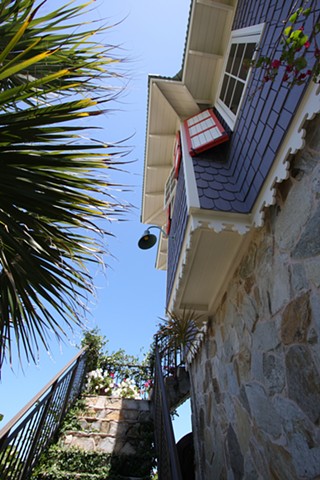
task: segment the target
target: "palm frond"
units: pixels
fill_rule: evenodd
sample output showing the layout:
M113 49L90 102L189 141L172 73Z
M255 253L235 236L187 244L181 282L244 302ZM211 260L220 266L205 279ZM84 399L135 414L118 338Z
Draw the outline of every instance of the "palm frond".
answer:
M107 27L83 29L83 18L88 4L80 5L71 2L41 17L41 9L46 2L38 4L33 0L3 0L0 6L0 274L0 368L5 357L12 361L12 345L16 343L20 357L23 353L28 360L36 361L39 344L49 348L51 334L59 338L66 334L65 326L81 325L86 309L86 298L94 292L94 285L87 267L89 262L100 263L107 252L102 239L107 232L104 227L105 221L114 217L119 218L125 209L113 196L110 190L111 184L107 174L118 162L118 147L83 138L84 124L78 124L79 119L92 118L105 112L104 103L114 98L114 92L102 85L106 79L122 76L111 69L119 63L119 59L112 56L112 48L101 44L94 38Z
M161 322L158 327L157 337L162 341L164 341L165 347L168 351L175 351L181 349L184 355L194 351L195 345L194 343L201 333L199 326L203 321L203 315L197 313L191 310L184 309L182 312L173 312L168 310L166 313L166 318L161 318Z

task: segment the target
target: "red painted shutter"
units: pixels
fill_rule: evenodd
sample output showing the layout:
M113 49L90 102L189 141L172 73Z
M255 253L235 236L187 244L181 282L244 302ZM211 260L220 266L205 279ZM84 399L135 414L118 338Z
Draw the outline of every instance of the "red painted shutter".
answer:
M180 132L177 132L175 141L174 150L174 162L175 178L178 178L181 161L182 156L181 147Z
M191 156L195 156L195 155L211 148L229 139L228 135L211 109L209 109L191 117L184 122L188 145L189 152Z
M167 209L167 217L166 228L166 232L167 236L169 235L171 227L171 205L169 205L169 207Z

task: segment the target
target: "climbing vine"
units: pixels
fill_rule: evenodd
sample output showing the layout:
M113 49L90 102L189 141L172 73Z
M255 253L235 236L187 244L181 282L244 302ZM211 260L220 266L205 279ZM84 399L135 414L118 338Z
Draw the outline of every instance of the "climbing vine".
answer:
M290 86L301 85L307 82L310 78L315 82L319 82L320 68L320 52L319 43L320 23L316 16L315 8L311 7L306 7L306 2L303 6L293 11L284 23L284 27L281 32L280 36L276 42L270 55L261 55L257 58L248 62L247 66L254 68L262 68L264 72L262 88L264 83L275 80L278 75L282 75L281 80ZM312 29L308 35L305 30L307 19L312 20ZM278 55L275 53L279 49L280 51Z

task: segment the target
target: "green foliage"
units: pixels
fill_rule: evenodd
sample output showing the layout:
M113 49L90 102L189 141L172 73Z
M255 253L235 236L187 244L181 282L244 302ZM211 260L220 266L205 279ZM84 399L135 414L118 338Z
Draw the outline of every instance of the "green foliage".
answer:
M46 478L64 478L61 475L68 473L79 473L94 474L99 472L99 476L107 476L110 471L110 466L111 456L100 452L86 451L74 447L68 449L62 448L58 445L52 445L46 453L41 462L34 471L33 476L35 478L42 478L42 474Z
M146 479L150 479L150 473L152 462L152 455L148 449L141 455L125 455L119 456L112 454L107 454L102 452L86 451L76 448L67 449L54 445L47 451L45 462L39 464L33 473L31 480L40 480L44 479L51 480L59 480L80 478L85 480L90 479L104 480L108 479L113 480L121 479L125 475L137 477Z
M320 68L320 51L318 43L318 36L320 29L320 22L316 19L313 20L312 30L309 34L305 34L303 22L313 14L316 15L316 9L310 8L300 7L290 15L288 19L284 22L285 26L278 40L275 42L272 55L266 56L261 55L256 59L250 62L248 66L255 68L261 68L265 70L263 82L274 81L278 74L282 73L282 81L287 83L291 86L296 85L302 85L311 78L315 82L319 82ZM279 58L276 58L275 52L279 45L281 46L281 52ZM313 64L311 67L306 57L309 52L309 59L313 57Z
M85 332L81 345L83 347L87 347L88 360L87 367L88 374L87 375L88 382L85 390L89 393L118 396L125 398L140 398L145 395L151 386L150 377L150 357L147 355L142 363L137 356L129 355L122 349L109 353L106 347L108 342L104 336L100 335L99 330L97 328Z
M4 475L5 478L9 480L10 478L14 479L16 475L16 471L20 468L22 464L22 460L20 458L20 452L16 446L8 445L3 453L1 451L0 470L0 479Z
M123 455L109 454L99 451L91 451L83 450L77 447L72 447L68 448L59 442L50 446L42 455L38 464L32 473L31 480L59 480L68 479L72 480L78 478L86 480L105 480L109 478L113 480L121 479L124 476L134 476L146 479L150 479L151 472L155 461L154 455L153 432L153 425L148 421L136 426L135 435L129 440L135 450L135 455ZM80 425L77 417L85 415L85 402L81 399L65 418L60 434L73 430L75 425Z
M83 429L81 424L79 418L84 414L86 405L84 399L80 397L76 402L73 407L69 409L63 420L62 426L60 427L59 432L62 433L68 431L82 431Z
M121 61L115 56L113 46L101 44L99 35L108 28L87 22L88 3L80 5L72 1L43 15L45 6L54 6L55 2L43 2L39 4L36 0L3 0L0 9L0 201L0 368L5 356L12 362L12 344L16 342L19 359L23 351L27 360L37 361L37 351L41 343L49 350L48 336L62 337L74 325L81 325L86 311L87 296L94 293L93 280L87 268L88 262L103 264L106 247L103 241L106 220L120 216L124 209L114 199L110 191L111 184L107 174L119 163L119 152L111 145L85 137L84 119L88 119L88 128L94 128L93 119L106 112L106 103L116 95L110 86L110 79L122 77L116 70Z
M106 345L107 341L105 337L99 334L99 328L95 328L93 329L84 331L84 335L81 344L82 348L86 347L87 351L86 356L86 370L91 371L96 369L100 367L101 358L103 349Z
M194 342L197 336L201 334L199 327L202 321L203 316L195 313L194 311L185 310L181 313L178 313L167 311L167 317L162 319L162 323L159 325L159 329L156 336L161 340L164 340L169 350L181 349L185 355L186 354L194 349Z

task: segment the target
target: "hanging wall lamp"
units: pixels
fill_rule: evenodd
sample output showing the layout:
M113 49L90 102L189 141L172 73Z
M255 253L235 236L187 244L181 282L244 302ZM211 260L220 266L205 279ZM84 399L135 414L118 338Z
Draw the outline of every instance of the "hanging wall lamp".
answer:
M156 243L157 242L157 238L155 234L150 233L150 229L155 228L160 230L166 239L168 236L165 231L161 228L157 226L152 226L145 230L145 231L141 237L138 242L138 245L140 249L149 249L153 247Z

